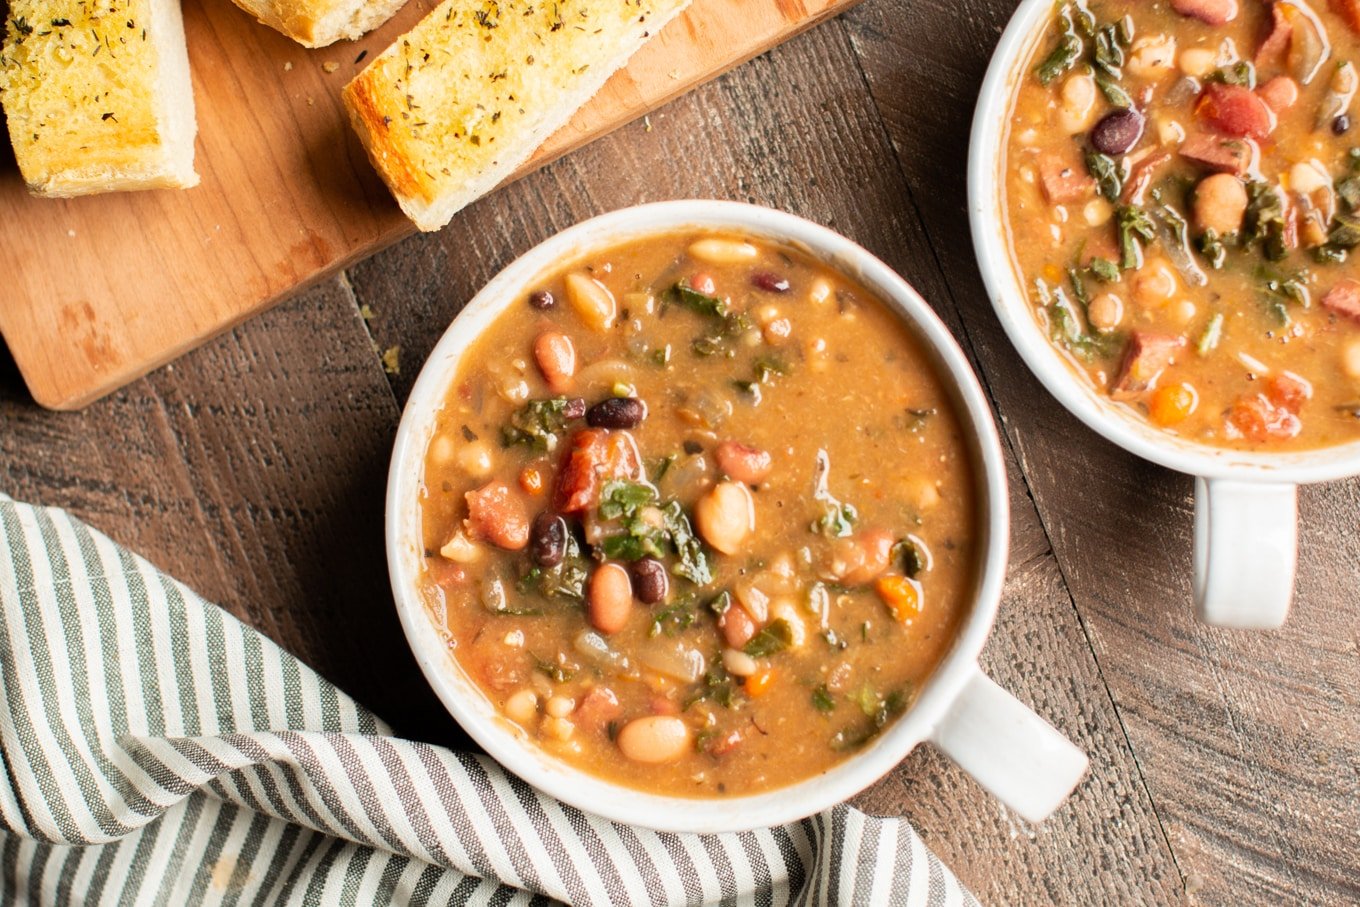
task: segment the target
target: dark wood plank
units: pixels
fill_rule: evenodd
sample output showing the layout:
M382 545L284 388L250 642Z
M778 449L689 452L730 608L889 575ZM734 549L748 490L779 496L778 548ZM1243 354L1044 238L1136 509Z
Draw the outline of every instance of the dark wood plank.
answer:
M339 281L330 281L79 413L61 414L38 410L10 369L0 381L0 488L17 499L65 507L276 640L395 725L399 732L423 739L461 744L466 739L433 696L414 663L392 605L383 549L382 508L387 462L398 411L351 297Z
M401 345L403 366L393 385L403 399L416 367L468 297L499 268L549 234L591 214L647 200L680 197L724 197L782 207L830 225L852 236L916 281L958 333L961 324L916 217L882 125L864 90L845 28L833 24L813 31L652 115L650 127L638 123L467 209L441 234L411 239L351 270L357 297L376 311L372 324L379 347ZM858 802L877 812L909 816L936 850L989 904L1063 902L1079 891L1093 903L1167 902L1175 899L1179 878L1037 516L1012 460L1014 566L997 632L985 655L991 674L1051 719L1093 756L1093 773L1067 807L1037 830L1010 816L956 768L924 747Z
M1094 436L1059 407L1022 366L994 318L975 269L966 221L963 159L974 102L989 51L1013 6L1003 1L954 3L926 0L905 17L886 4L868 3L845 19L930 237L996 401L1085 626L1189 891L1205 904L1353 903L1360 899L1360 725L1353 692L1360 686L1360 663L1355 659L1360 542L1355 530L1360 483L1353 481L1307 490L1303 496L1300 576L1294 615L1280 633L1230 633L1196 624L1190 609L1190 481L1135 459Z

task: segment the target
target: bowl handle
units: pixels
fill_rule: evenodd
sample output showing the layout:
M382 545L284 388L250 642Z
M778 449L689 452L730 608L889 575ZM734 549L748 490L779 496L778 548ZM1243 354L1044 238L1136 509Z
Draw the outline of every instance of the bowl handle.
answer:
M1195 478L1194 593L1198 617L1211 625L1243 629L1271 629L1280 627L1286 619L1293 591L1297 541L1297 487L1291 484Z
M974 666L973 673L943 721L934 730L929 739L983 787L1028 821L1039 822L1051 814L1071 793L1088 769L1088 757L1033 711Z

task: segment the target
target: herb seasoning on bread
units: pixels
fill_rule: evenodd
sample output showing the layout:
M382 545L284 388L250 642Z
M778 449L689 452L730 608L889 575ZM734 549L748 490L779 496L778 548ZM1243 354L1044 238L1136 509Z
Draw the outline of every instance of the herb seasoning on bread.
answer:
M122 190L190 187L199 183L193 165L196 122L179 0L11 0L0 64L0 93L17 162L29 189L39 196L63 197Z
M352 123L373 163L407 215L424 231L436 230L447 224L455 212L509 176L553 131L562 126L645 41L685 7L689 0L565 0L553 3L446 0L372 62L345 88L344 99Z

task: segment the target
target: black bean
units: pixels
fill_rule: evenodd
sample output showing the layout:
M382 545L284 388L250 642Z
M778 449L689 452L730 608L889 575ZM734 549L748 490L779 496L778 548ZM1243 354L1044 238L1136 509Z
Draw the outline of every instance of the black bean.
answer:
M561 563L565 554L568 535L567 523L563 517L550 511L544 511L536 516L532 524L529 548L530 557L536 565L546 568L554 567Z
M664 564L656 558L645 557L631 564L634 593L638 600L646 604L655 604L665 600L669 587L669 579Z
M587 408L584 398L568 398L563 411L563 415L566 419L571 420L582 418L586 414Z
M751 276L751 283L757 288L767 292L776 293L786 293L790 288L790 284L787 278L781 276L771 272L757 272Z
M696 455L702 453L704 449L702 444L697 441L688 439L683 442L682 447L685 453L689 455Z
M646 418L647 410L645 403L640 399L632 397L613 397L591 406L586 413L587 425L599 428L624 429L636 427Z
M1092 145L1100 152L1111 155L1125 154L1136 145L1144 131L1145 119L1142 114L1131 108L1124 108L1111 112L1101 119L1092 130L1090 136Z
M1332 130L1335 135L1339 136L1343 135L1349 130L1351 123L1350 117L1346 114L1341 114L1334 118L1332 125Z
M552 308L556 305L556 300L551 292L546 290L540 290L532 293L529 297L529 303L535 308L541 310L547 310Z

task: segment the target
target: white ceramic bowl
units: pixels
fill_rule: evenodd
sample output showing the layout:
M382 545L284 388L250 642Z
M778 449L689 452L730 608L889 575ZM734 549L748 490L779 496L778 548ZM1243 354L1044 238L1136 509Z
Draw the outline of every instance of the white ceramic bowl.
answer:
M892 270L854 243L818 225L784 213L748 205L704 200L663 202L616 211L572 227L527 252L495 277L461 312L437 344L414 385L398 431L389 477L386 510L387 550L393 589L402 625L423 672L447 708L471 736L504 766L546 793L589 812L632 825L670 831L713 832L742 830L793 821L835 805L874 783L923 740L932 740L1022 815L1038 821L1064 800L1086 769L1086 758L1046 723L979 672L976 661L996 617L1007 557L1007 493L999 442L987 402L959 347L925 302ZM541 275L586 252L632 238L694 227L737 230L797 246L855 277L880 296L923 340L953 397L969 439L978 487L979 567L975 595L955 643L910 710L859 753L821 775L778 791L719 799L691 799L649 794L601 780L547 754L502 716L456 662L432 622L417 585L423 558L420 518L422 462L440 405L471 342L508 308L524 304L526 291Z
M1023 0L1016 11L996 48L982 87L971 131L968 167L969 214L978 263L996 313L1021 356L1054 397L1092 429L1128 451L1173 470L1195 476L1195 602L1199 615L1210 624L1242 628L1274 628L1284 623L1293 591L1297 538L1296 485L1360 475L1360 442L1313 451L1281 453L1242 452L1189 441L1158 429L1126 407L1100 393L1062 357L1039 324L1010 253L1003 179L1004 147L1019 80L1029 74L1025 63L1054 10L1053 0Z

